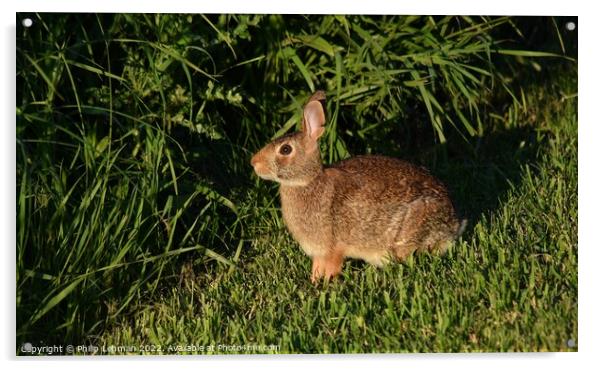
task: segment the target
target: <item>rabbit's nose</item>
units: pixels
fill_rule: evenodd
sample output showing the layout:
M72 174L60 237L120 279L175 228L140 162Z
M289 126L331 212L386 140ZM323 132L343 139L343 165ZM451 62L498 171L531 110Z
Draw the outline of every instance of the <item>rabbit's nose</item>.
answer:
M255 155L251 158L251 162L250 162L253 167L255 167L257 163L259 160L258 156L256 155Z

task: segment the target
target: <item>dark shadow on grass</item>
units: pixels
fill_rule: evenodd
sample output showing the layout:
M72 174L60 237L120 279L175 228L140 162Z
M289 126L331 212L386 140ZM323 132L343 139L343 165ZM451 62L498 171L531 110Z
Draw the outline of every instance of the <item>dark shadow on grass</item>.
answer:
M470 145L474 150L458 150L457 142L450 139L450 143L438 146L429 156L420 158L424 164L431 162L430 170L448 186L459 216L468 219L467 231L470 233L474 225L481 217L496 210L504 200L511 187L519 187L522 180L521 174L524 166L536 163L538 148L545 142L537 139L537 133L531 128L522 127L498 131L477 139L471 140Z

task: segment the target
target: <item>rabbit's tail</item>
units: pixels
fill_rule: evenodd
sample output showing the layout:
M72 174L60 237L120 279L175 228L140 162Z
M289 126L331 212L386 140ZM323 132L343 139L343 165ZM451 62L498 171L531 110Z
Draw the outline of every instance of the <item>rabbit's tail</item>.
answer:
M463 219L458 226L455 236L456 239L460 237L465 230L467 225L467 219Z

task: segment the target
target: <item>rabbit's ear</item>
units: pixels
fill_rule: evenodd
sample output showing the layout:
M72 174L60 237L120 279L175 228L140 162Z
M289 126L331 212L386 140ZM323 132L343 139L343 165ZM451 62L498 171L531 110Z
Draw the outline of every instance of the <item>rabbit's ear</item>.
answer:
M324 91L322 90L318 90L308 99L307 103L311 102L312 101L318 101L325 102L326 98L326 95Z
M315 100L308 102L304 109L303 116L303 129L304 133L314 141L316 141L323 134L324 130L325 116L322 104L319 100Z

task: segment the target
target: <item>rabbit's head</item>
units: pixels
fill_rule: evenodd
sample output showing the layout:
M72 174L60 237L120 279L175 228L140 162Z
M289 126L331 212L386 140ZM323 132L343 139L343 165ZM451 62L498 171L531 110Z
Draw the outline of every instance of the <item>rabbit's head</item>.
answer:
M309 100L304 109L303 114L302 131L288 134L276 139L268 144L252 157L251 163L257 175L264 179L271 180L287 186L304 186L311 182L322 170L318 140L324 131L325 114L322 103L325 99L324 91L317 91Z

